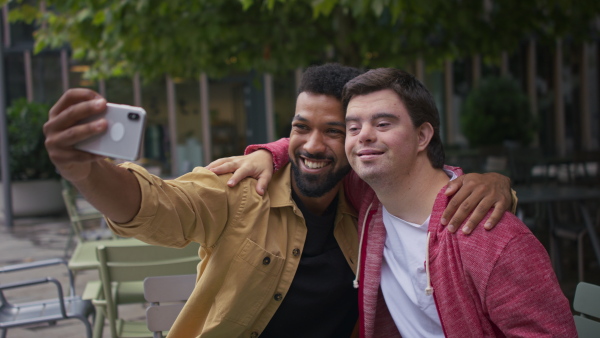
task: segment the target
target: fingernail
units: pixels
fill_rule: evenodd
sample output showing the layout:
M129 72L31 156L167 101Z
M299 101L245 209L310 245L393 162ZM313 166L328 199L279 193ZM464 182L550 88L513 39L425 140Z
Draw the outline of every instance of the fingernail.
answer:
M463 233L468 234L470 233L470 228L468 226L464 226L462 229Z
M457 231L456 230L456 227L452 224L450 224L447 226L448 230L448 231L453 232Z
M484 224L484 228L489 230L492 226L493 225L489 222L487 222Z
M104 121L102 120L98 120L93 122L92 126L94 129L95 130L101 130L104 124Z
M100 108L104 102L104 99L96 99L94 103L94 104L96 108Z
M233 185L233 181L231 180L230 179L227 183L227 185Z
M446 225L448 221L447 220L446 218L441 218L441 224Z

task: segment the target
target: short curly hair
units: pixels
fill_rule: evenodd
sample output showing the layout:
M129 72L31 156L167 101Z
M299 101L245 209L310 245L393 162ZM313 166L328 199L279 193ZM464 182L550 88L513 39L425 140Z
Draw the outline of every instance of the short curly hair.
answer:
M363 73L363 71L357 68L345 66L335 63L329 63L321 65L308 67L303 74L298 90L298 95L303 92L307 92L315 94L320 94L332 96L341 101L342 99L342 91L345 84L350 80Z

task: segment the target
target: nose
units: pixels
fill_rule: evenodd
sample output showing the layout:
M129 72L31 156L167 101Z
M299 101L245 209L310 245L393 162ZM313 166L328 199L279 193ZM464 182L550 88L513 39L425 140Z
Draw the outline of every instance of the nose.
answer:
M374 142L376 137L375 135L374 128L369 124L364 124L361 128L361 129L358 135L358 141L362 143L369 143Z
M304 150L309 153L311 154L315 154L324 153L326 147L323 141L323 137L320 132L314 131L309 136L306 143L304 145Z

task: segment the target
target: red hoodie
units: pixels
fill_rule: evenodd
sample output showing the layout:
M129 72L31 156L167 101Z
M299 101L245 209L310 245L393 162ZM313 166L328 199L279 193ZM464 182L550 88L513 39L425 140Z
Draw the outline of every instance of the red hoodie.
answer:
M470 235L450 234L440 223L441 216L449 201L443 188L437 196L429 223L429 242L428 249L430 275L434 298L444 333L448 337L502 337L507 336L530 337L577 337L575 326L569 303L560 288L545 248L518 218L507 212L493 230L487 231L482 227L491 212ZM361 337L400 337L380 290L381 268L386 232L382 216L382 207L374 192L361 195L358 227L361 235L359 266L357 273L359 288L359 312ZM352 173L347 182L356 188L365 183ZM461 176L463 172L458 168L446 167Z

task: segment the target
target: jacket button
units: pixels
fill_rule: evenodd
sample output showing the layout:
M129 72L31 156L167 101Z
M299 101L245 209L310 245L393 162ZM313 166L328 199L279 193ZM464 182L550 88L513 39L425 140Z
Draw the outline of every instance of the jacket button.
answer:
M269 265L271 260L270 261L270 257L265 257L262 262L264 266L265 265Z
M300 255L300 250L297 248L295 248L295 250L294 248L292 252L293 256L295 256L296 257Z
M276 293L274 296L274 300L276 301L280 301L284 298L283 297L281 293Z
M250 335L251 338L257 338L259 335L259 333L255 331L253 331Z

